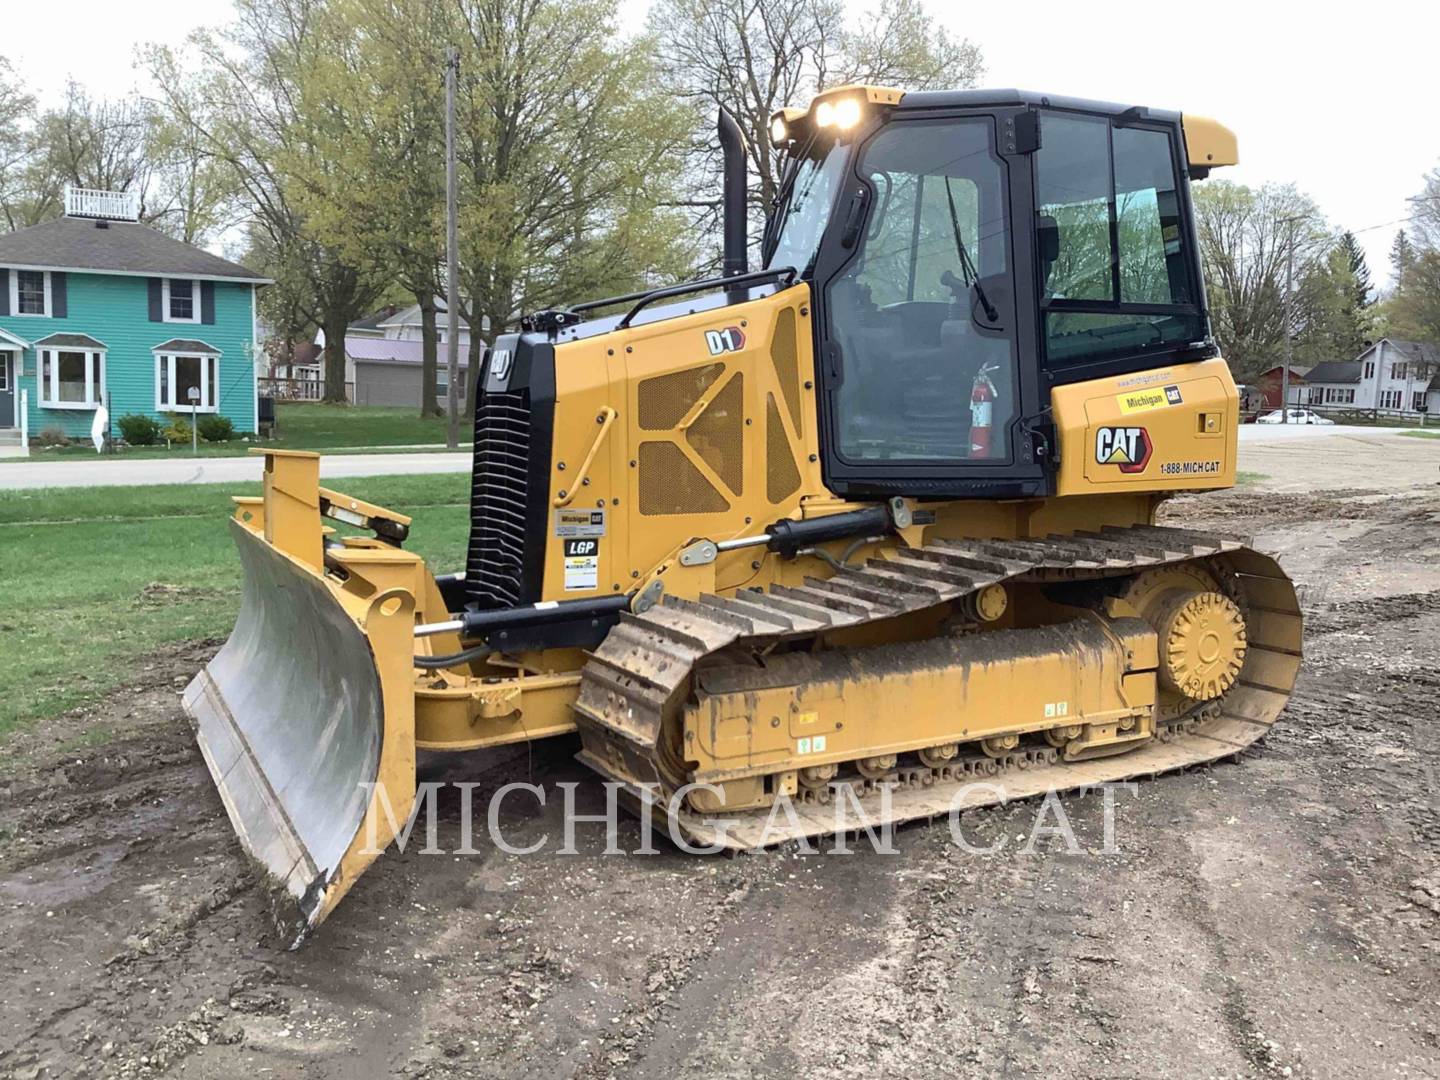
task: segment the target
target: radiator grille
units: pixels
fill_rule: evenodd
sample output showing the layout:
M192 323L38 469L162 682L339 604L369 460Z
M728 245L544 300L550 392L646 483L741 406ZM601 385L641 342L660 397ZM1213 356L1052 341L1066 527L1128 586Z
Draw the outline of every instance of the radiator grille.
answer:
M524 589L523 577L531 434L530 394L523 391L480 394L476 412L471 514L472 531L466 575L471 598L489 606L506 607L520 604Z
M687 429L686 439L695 451L735 495L743 494L744 399L743 392L743 374L737 372Z
M774 395L770 393L767 397L766 441L767 453L767 500L773 504L778 504L793 494L800 485L801 479L795 464L793 454Z
M639 494L640 512L646 516L724 512L730 508L728 502L685 455L678 445L669 442L653 441L642 443L639 449Z

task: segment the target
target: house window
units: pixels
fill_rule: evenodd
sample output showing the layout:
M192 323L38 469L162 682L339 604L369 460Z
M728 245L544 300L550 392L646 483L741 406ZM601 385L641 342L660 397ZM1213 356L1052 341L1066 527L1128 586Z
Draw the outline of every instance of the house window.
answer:
M1368 380L1373 377L1375 370L1375 366L1374 361L1366 361L1364 367L1364 378Z
M1407 377L1408 367L1406 363L1397 363L1392 364L1392 377L1396 379L1403 379Z
M1402 402L1402 391L1398 390L1385 390L1380 393L1380 408L1385 409L1400 409Z
M175 322L198 323L201 317L198 284L191 279L163 279L162 298L164 321Z
M40 351L40 403L42 407L56 409L94 409L101 404L104 387L104 351L93 350L45 349Z
M1426 402L1426 391L1414 391L1412 398L1412 410L1416 411L1420 411L1424 409Z
M17 315L49 317L52 310L52 294L51 277L49 271L35 271L17 270L11 275L10 288L10 310Z
M218 357L212 354L156 353L156 411L187 411L216 412L218 405Z

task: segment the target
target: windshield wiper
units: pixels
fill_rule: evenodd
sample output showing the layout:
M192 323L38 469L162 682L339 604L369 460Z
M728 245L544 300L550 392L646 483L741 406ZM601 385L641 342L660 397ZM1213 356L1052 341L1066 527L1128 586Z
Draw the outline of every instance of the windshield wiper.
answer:
M987 321L991 323L998 323L998 311L990 301L980 283L980 277L963 240L949 175L945 179L945 186L953 233L957 248L965 283L973 289L983 308Z

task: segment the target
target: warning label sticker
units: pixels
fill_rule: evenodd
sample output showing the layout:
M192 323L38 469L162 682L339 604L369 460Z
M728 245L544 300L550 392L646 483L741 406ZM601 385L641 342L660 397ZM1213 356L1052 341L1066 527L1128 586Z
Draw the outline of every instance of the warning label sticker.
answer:
M565 591L576 591L593 590L598 588L599 540L588 538L577 538L563 540L564 586Z
M559 509L555 511L554 528L555 536L561 538L572 538L585 537L596 538L605 536L605 509Z

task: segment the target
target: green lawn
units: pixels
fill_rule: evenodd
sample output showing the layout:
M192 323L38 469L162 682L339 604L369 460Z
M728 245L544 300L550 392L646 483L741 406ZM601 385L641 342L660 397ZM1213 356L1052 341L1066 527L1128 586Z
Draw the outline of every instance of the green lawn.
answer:
M259 484L52 489L0 492L0 540L6 548L0 579L7 602L0 623L7 658L0 668L0 741L11 731L98 698L132 678L136 661L164 644L227 634L235 617L239 593L239 564L226 524L232 494L259 494ZM415 517L409 549L419 552L438 573L461 569L468 527L469 474L352 478L336 482L340 490Z
M316 403L278 403L275 439L261 443L236 440L224 443L199 443L198 452L201 456L243 456L253 444L288 449L364 452L369 450L390 451L400 447L424 446L444 448L448 423L444 417L419 418L416 408L328 405ZM132 458L187 457L193 454L189 443L174 447L125 447L117 455ZM93 446L88 442L57 448L33 448L29 460L53 460L57 457L94 456ZM460 440L467 445L474 435L469 419L461 417Z
M1267 474L1252 471L1238 470L1236 476L1236 482L1237 486L1248 486L1264 480L1268 478Z
M1407 431L1400 433L1403 437L1407 437L1427 439L1440 439L1440 430L1433 431L1425 430L1417 430L1413 431Z

